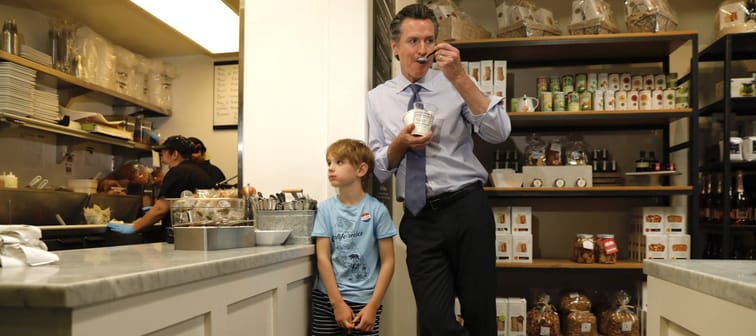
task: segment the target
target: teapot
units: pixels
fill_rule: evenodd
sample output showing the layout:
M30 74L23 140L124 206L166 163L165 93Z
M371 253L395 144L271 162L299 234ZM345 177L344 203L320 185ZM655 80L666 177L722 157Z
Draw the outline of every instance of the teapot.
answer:
M518 111L521 112L535 112L539 104L539 100L537 98L533 97L528 97L527 95L523 95L523 97L518 100Z

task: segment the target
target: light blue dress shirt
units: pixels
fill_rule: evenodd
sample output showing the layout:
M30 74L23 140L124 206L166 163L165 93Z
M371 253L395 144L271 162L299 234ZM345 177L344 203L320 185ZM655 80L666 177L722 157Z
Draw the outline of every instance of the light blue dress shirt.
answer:
M419 94L421 101L437 106L432 129L433 137L426 149L427 194L429 198L451 191L455 191L467 184L477 181L485 183L489 174L473 153L473 145L472 132L476 132L483 140L495 144L505 142L511 131L510 120L504 109L501 97L489 96L488 110L484 113L476 116L471 112L461 96L441 71L429 70L425 77L415 83L423 87ZM408 87L412 83L401 75L369 91L367 111L368 115L369 139L368 143L376 158L374 173L382 183L396 173L396 195L399 200L404 199L406 162L403 158L398 167L389 170L388 147L391 142L405 126L403 120L412 92Z

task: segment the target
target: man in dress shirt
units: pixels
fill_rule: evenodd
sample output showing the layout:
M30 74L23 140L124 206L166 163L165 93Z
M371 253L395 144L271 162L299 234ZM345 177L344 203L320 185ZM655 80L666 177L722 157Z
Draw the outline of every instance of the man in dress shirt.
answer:
M416 214L409 210L405 200L405 210L399 228L400 236L407 247L407 265L418 311L420 335L496 335L495 310L495 227L493 215L482 186L487 180L488 173L473 153L472 131L489 143L504 143L512 129L500 97L486 96L461 67L459 50L446 43L437 43L438 23L432 11L423 5L412 4L402 9L391 22L392 52L401 64L401 74L370 91L368 97L369 144L376 156L375 174L382 182L396 174L397 199L404 200L407 173L407 158L412 150L425 158L425 191L427 202ZM417 100L437 106L431 132L423 136L412 136L413 124L405 125L403 117L413 96L413 89L418 91ZM464 327L455 322L454 298L459 297ZM435 55L422 64L417 59L434 51ZM434 58L441 71L430 70Z

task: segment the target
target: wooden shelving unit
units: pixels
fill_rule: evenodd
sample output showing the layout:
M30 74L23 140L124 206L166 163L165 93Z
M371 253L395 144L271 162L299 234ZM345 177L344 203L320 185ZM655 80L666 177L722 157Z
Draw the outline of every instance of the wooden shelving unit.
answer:
M651 126L666 127L670 122L688 117L692 114L692 109L674 109L669 110L599 111L550 112L508 112L509 116L514 128L532 128L578 126L578 127L613 126L629 127L634 126Z
M633 33L547 37L499 38L452 42L466 61L493 60L507 60L507 70L512 70L517 81L534 79L533 68L549 68L542 73L563 73L564 67L579 68L578 72L596 72L589 65L607 72L615 72L616 65L641 64L663 73L670 73L670 56L683 46L691 46L690 74L682 74L678 83L687 83L690 88L690 108L675 109L556 112L509 112L513 134L524 137L534 132L555 136L573 133L589 134L603 137L624 134L655 134L654 144L662 148L661 160L668 162L671 153L686 150L687 165L676 168L689 175L683 181L675 180L675 185L655 186L597 186L585 188L572 187L510 188L484 187L493 207L533 205L534 259L532 263L496 262L498 289L500 295L529 297L533 289L578 288L621 288L639 290L641 282L645 279L642 262L621 260L614 264L581 264L565 258L572 250L573 235L561 236L572 230L589 230L595 233L621 233L622 239L627 240L626 223L630 216L630 209L641 204L665 205L675 196L682 196L688 203L688 222L694 226L695 220L690 214L697 211L697 198L698 140L694 137L670 144L670 124L689 129L691 133L698 128L697 89L698 37L696 31L674 31L657 33ZM490 152L490 147L479 146L486 149L478 154L482 158ZM629 246L624 245L619 248L629 252ZM581 218L585 218L585 222L575 222ZM524 74L529 78L516 78ZM617 219L626 214L625 220Z
M686 195L691 194L693 190L693 186L595 186L586 188L572 187L566 187L562 188L552 187L543 187L539 188L531 187L512 188L490 187L485 187L484 189L490 197L656 197L676 195Z
M600 263L586 264L579 263L566 259L534 259L532 263L504 262L496 262L497 268L524 269L538 269L542 268L557 269L619 269L640 270L644 267L642 262L636 262L619 260L614 264L598 264Z

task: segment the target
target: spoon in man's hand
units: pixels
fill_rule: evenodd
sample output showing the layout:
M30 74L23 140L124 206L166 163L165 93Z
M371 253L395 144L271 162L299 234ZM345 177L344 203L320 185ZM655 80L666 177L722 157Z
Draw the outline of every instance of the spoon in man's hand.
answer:
M424 64L427 63L428 59L438 51L440 49L435 49L437 50L433 50L432 52L425 56L418 57L416 60L418 63Z

